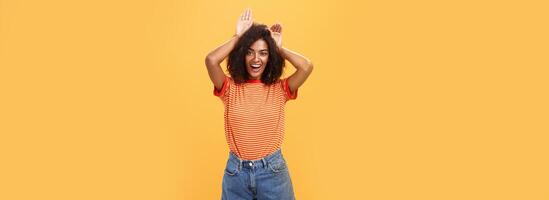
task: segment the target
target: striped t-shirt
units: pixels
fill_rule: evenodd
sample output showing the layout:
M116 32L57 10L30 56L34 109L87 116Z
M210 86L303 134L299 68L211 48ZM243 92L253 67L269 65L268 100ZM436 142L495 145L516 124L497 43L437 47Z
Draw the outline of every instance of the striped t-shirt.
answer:
M288 87L287 78L281 79L270 85L263 84L260 80L248 80L246 83L236 84L232 78L225 76L224 84L219 91L214 88L214 95L219 97L224 104L225 110L224 115L225 135L230 151L245 160L255 160L271 154L280 148L284 137L284 108L286 102L297 97L297 90L291 93Z

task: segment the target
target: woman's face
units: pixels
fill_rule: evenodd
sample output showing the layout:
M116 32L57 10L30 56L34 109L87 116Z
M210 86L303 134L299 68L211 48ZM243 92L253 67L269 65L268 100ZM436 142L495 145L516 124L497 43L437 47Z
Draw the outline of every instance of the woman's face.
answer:
M268 46L267 42L262 39L259 39L252 44L248 50L246 54L245 61L246 59L246 68L249 75L249 79L260 79L268 61L269 55Z

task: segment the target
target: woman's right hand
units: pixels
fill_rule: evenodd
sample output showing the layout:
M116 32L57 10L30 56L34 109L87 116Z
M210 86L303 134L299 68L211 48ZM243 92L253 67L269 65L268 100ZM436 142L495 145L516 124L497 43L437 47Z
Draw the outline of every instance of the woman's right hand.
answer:
M253 22L252 13L250 9L248 8L242 13L237 23L236 29L236 33L235 34L239 37L241 36L252 26Z

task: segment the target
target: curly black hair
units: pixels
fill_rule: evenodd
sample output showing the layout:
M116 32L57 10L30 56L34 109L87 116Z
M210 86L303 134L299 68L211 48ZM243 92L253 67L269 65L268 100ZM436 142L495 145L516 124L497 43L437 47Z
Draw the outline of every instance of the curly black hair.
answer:
M276 43L271 36L267 26L263 24L254 23L240 38L233 49L230 53L227 62L227 68L235 83L243 83L249 80L249 74L246 68L246 64L245 57L248 50L253 43L262 38L268 45L268 50L269 54L268 61L260 78L263 83L269 85L275 83L281 76L286 62L278 50Z

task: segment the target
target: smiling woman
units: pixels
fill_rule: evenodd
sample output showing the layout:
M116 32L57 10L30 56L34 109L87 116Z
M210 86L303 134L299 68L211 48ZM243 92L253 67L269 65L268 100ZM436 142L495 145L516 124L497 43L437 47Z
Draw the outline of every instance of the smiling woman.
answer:
M285 66L284 60L279 52L275 40L271 37L271 33L267 26L262 24L253 24L239 39L235 46L234 50L229 55L227 66L229 72L236 83L243 83L250 79L261 79L262 82L266 84L271 84L279 79ZM251 64L259 65L255 70L253 65Z
M277 24L270 27L252 22L251 10L246 10L241 16L237 24L236 33L232 39L215 49L207 55L205 62L211 80L214 85L214 95L221 99L225 107L225 136L230 150L222 185L222 199L281 199L290 200L295 198L289 171L281 151L281 146L284 136L284 111L286 102L297 98L298 87L306 80L312 70L312 64L308 59L294 52L282 47L281 25ZM285 64L285 58L297 69L289 78L280 79ZM231 77L225 75L219 64L228 56L227 67Z
M249 49L246 55L246 68L249 75L249 79L260 79L261 76L265 68L266 63L268 63L269 56L268 47L267 43L262 39L260 39L255 42L252 45Z

